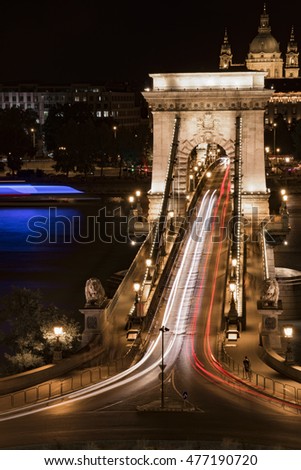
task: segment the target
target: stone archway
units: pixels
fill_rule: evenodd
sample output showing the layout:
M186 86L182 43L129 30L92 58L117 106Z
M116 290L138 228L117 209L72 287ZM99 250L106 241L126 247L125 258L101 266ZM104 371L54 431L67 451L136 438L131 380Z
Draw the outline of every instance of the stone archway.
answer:
M199 142L215 143L223 148L232 161L235 154L236 134L236 119L240 116L242 122L241 141L243 173L243 195L242 204L245 215L252 213L252 209L255 204L258 216L264 218L268 213L268 195L266 186L264 152L264 111L268 100L273 92L264 88L264 72L249 72L196 73L188 74L158 74L150 75L153 80L153 90L143 92L153 117L153 133L154 143L152 184L149 196L150 202L150 211L149 216L152 221L157 217L164 191L166 174L170 155L170 150L173 143L173 135L176 117L180 118L180 125L177 146L177 160L174 170L174 191L181 197L185 197L187 174L187 163L192 150Z
M174 169L174 189L178 194L185 193L187 189L187 183L188 177L187 173L191 154L194 149L197 148L200 142L204 142L204 137L201 133L199 136L195 136L189 141L185 140L185 142L180 141L178 145L178 154L177 162ZM235 145L234 141L230 140L226 141L225 139L221 138L211 139L205 145L215 144L223 148L226 154L230 159L234 158L235 150Z

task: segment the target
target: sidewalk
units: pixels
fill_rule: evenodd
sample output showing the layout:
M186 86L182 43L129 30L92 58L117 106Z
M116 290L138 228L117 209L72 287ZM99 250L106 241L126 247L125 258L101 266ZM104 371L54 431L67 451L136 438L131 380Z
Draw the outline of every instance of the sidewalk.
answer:
M247 355L251 363L252 375L252 385L264 384L269 383L270 394L275 395L275 383L280 390L282 385L284 393L289 388L294 396L293 401L301 399L301 383L289 377L290 370L293 366L297 367L301 365L300 350L299 346L301 340L300 321L290 321L289 323L293 325L295 333L292 343L295 361L295 363L291 365L285 363L283 358L275 353L273 357L279 360L279 369L281 369L281 373L271 367L267 363L267 353L264 342L260 346L260 330L261 316L258 312L257 307L257 302L260 298L262 281L262 274L261 269L260 256L255 247L249 250L250 255L247 260L247 269L246 276L247 280L246 293L246 329L240 333L240 338L235 342L225 344L225 350L228 356L233 360L232 368L243 378L243 359ZM279 325L281 325L281 316L279 319ZM301 376L301 366L300 368L300 378Z

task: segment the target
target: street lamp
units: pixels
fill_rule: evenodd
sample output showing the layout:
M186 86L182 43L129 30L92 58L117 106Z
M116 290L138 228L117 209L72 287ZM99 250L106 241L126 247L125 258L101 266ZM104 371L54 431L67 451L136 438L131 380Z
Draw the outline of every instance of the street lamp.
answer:
M35 150L36 144L35 132L36 132L34 128L31 128L30 131L32 134L32 142L34 153L34 159L35 157L35 152L36 154Z
M285 193L282 197L282 202L280 208L280 214L287 214L288 210L287 212L287 203L288 197Z
M139 282L134 282L134 286L133 284L135 295L135 313L134 311L136 318L138 315L138 309L139 299L139 295L140 287L141 287Z
M277 123L273 123L273 154L276 155L276 133Z
M174 221L174 211L171 210L169 213L170 219L169 233L172 234L176 233L175 232Z
M134 284L135 298L135 302L136 304L139 300L139 296L138 295L140 288L140 284L139 282L135 282Z
M36 129L32 128L30 130L32 134L33 147L35 148L35 130Z
M230 285L232 283L233 285L235 277L237 276L235 276L236 274L237 260L234 256L234 258L232 258L231 265L232 266L231 273L231 281ZM230 291L232 288L232 286L230 286ZM234 287L235 289L235 285L234 283Z
M134 202L134 196L129 196L128 201L129 199L130 205L130 213L133 214L134 208L133 204Z
M266 146L265 149L265 166L267 171L269 169L271 165L270 164L269 155L270 151L270 147Z
M115 124L113 127L114 138L116 139L117 133L117 127Z
M228 340L232 341L236 341L239 337L239 330L240 326L239 323L238 314L235 301L234 294L236 287L236 285L234 281L230 281L229 286L231 293L230 309L229 310L228 315L226 318L227 327L226 332L226 336Z
M152 277L151 272L152 261L149 257L148 259L146 259L147 275L147 280L151 280Z
M285 361L286 363L290 363L294 362L293 352L292 350L290 341L293 337L293 326L291 325L284 325L283 329L285 338L286 338L287 342L287 346L285 356Z
M56 337L56 344L53 353L53 363L56 363L62 359L62 349L60 341L60 336L64 335L63 334L63 328L58 326L55 326L53 330Z
M159 365L161 369L161 407L163 410L165 405L164 402L164 370L166 366L166 364L164 364L164 333L169 331L169 330L166 326L162 326L160 329L162 342L161 359L161 364Z
M189 190L190 192L194 191L194 176L195 175L191 174L189 176Z
M136 194L137 200L137 214L138 216L142 214L142 210L140 202L141 191L139 190L137 190L135 194Z
M231 281L229 284L229 288L231 292L231 301L234 300L234 294L236 286L234 281Z

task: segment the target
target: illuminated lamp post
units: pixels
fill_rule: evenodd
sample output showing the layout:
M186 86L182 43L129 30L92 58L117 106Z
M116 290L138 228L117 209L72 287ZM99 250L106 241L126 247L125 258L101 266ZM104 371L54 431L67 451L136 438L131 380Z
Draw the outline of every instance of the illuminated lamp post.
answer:
M152 278L151 268L152 266L152 261L149 257L148 259L146 259L147 274L147 278L146 278L149 282Z
M276 162L277 172L281 171L282 163L281 158L279 158L280 150L280 148L276 148L275 152L276 158Z
M273 154L276 155L276 133L277 123L273 123Z
M285 325L283 328L285 339L286 337L287 343L287 344L285 356L285 362L288 363L293 363L294 361L293 351L292 350L290 341L293 337L293 326L291 325Z
M286 214L288 213L287 208L287 203L288 197L285 193L282 197L282 202L280 208L280 214Z
M36 130L33 128L31 128L30 131L32 134L32 142L34 153L34 158L35 160L36 148L35 150L36 144Z
M138 318L139 304L139 294L140 288L141 286L139 282L134 282L134 286L133 284L135 295L135 302L134 315L137 319Z
M129 196L129 199L131 210L133 210L134 196Z
M32 141L33 147L35 150L35 143L36 145L35 138L35 130L36 129L32 128L30 130L32 134Z
M130 215L134 215L134 203L135 199L134 196L130 195L128 199L130 204Z
M236 287L235 285L235 281L230 280L232 281L229 283L229 287L231 294L231 301L234 301L234 297L235 287Z
M267 171L269 169L271 165L270 164L269 155L270 151L270 147L266 146L268 147L265 147L265 166Z
M173 234L175 233L174 218L174 211L170 211L169 213L170 219L169 234Z
M53 330L56 337L56 344L53 353L53 363L55 363L59 362L62 358L62 349L61 345L60 338L63 334L63 328L58 326L55 326Z
M226 336L228 340L232 341L236 341L239 337L239 323L238 314L235 301L234 294L236 286L235 282L231 281L229 285L229 286L231 293L230 307L227 318L226 319L227 325Z
M164 400L164 372L166 365L164 362L164 333L169 331L169 330L166 326L162 326L160 329L161 335L161 364L159 365L161 369L161 375L160 373L161 379L161 409L164 409L165 405Z
M231 279L232 281L235 280L236 274L237 260L236 258L232 258L231 265ZM230 289L231 291L231 288Z
M142 210L140 202L141 191L139 190L137 190L135 194L136 194L137 200L137 214L139 217L142 213Z
M194 176L195 175L191 174L189 176L189 190L191 193L194 189Z

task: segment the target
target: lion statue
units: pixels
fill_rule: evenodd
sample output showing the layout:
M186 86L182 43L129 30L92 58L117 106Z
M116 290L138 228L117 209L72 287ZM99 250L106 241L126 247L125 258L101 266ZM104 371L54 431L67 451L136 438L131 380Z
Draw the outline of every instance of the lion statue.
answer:
M97 278L91 278L86 281L85 289L86 305L95 305L100 306L104 299L106 298L105 291L100 280Z
M261 299L266 306L273 306L277 307L279 298L279 286L277 281L274 277L274 279L269 278L267 279L266 279L263 285L262 294Z

